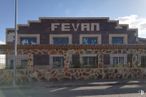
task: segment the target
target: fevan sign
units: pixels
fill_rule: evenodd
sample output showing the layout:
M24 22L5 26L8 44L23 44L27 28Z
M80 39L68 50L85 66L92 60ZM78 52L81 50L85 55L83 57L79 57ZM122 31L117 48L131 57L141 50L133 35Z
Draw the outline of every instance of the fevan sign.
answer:
M99 23L51 23L50 30L53 31L58 31L56 30L65 31L99 31Z

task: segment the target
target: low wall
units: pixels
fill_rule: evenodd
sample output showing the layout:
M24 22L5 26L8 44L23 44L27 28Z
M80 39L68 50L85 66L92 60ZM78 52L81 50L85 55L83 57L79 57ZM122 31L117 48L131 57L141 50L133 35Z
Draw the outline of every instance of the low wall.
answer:
M79 80L96 79L112 79L110 80L117 79L146 79L146 69L144 68L80 68L62 69L38 69L36 68L31 70L21 69L17 70L16 74L16 79L17 83L21 83L33 81L40 81L58 80ZM13 79L13 71L11 70L7 70L8 69L4 70L0 70L0 84L7 83L7 84L11 84Z

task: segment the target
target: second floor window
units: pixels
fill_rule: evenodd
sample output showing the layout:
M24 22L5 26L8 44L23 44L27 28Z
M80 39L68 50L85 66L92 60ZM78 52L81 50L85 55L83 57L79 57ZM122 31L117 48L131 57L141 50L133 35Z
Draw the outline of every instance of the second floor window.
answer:
M65 45L69 44L69 38L67 37L53 37L53 44L60 45Z
M122 37L112 37L112 44L124 44L124 38Z
M20 44L25 45L33 45L37 44L37 38L35 37L21 37L20 40Z
M83 37L82 40L82 44L89 45L96 45L97 43L97 37Z

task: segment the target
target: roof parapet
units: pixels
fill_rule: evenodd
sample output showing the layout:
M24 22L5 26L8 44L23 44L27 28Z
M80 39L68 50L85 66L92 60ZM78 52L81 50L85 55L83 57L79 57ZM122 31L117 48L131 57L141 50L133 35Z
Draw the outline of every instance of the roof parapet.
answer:
M109 17L39 17L40 21L42 19L73 19L71 20L78 19L105 19L109 20Z

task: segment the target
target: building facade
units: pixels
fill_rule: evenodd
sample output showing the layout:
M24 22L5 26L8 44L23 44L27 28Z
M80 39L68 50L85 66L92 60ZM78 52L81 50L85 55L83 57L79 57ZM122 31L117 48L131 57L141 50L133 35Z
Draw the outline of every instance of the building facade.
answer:
M22 25L18 24L18 57L17 64L19 68L28 66L39 67L52 68L56 69L61 68L100 68L117 67L121 66L122 67L139 67L137 66L146 67L146 52L144 44L146 43L145 39L139 38L138 35L138 29L133 29L129 28L128 24L119 24L119 21L115 20L110 20L106 17L47 17L49 18L43 17L36 21L29 21L28 24ZM15 39L15 32L14 28L8 28L6 31L6 45L11 47L8 48L9 53L6 53L6 63L8 68L12 67L14 63L14 51L13 46Z

